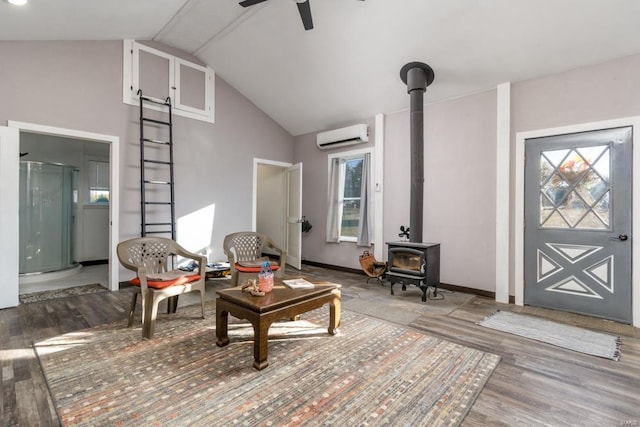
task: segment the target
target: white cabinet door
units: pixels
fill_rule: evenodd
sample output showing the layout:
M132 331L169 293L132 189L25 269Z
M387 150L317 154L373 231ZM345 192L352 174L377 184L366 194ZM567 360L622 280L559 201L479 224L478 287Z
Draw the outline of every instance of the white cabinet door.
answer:
M139 105L139 89L145 96L160 102L171 99L174 114L213 123L214 119L215 74L211 68L193 63L131 40L125 40L124 44L123 69L123 102L132 105ZM159 111L166 111L165 107L146 103L145 108L155 109Z

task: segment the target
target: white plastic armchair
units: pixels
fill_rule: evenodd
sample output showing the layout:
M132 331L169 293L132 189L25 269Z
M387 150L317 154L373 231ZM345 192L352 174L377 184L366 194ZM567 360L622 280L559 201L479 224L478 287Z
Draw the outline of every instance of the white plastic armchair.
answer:
M275 276L280 278L284 276L286 258L287 252L277 246L267 235L255 232L238 232L227 235L223 242L223 249L228 258L231 272L231 285L235 286L244 279L257 277L263 262L268 261ZM262 255L265 249L269 249L279 255L279 260L274 260Z
M129 281L137 288L132 297L129 315L128 328L133 324L137 295L141 293L142 317L142 338L152 338L154 333L158 307L159 302L168 298L168 313L174 313L177 308L177 296L192 291L199 291L201 296L202 318L206 317L204 313L205 282L207 257L189 252L173 240L160 237L140 237L121 242L116 249L121 264L126 268L135 272L137 277ZM173 254L195 261L198 267L198 272L192 272L172 269Z

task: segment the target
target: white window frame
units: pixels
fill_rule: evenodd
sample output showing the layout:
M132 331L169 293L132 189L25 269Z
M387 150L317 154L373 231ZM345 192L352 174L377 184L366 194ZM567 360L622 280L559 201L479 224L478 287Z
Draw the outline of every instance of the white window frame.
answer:
M140 69L139 65L140 51L167 59L169 63L169 84L168 93L172 100L172 112L177 115L213 123L215 122L215 72L210 68L193 63L131 40L124 40L123 45L123 103L135 106L139 106L138 90L140 85L139 76ZM205 108L201 109L181 103L180 78L180 66L185 66L203 72L205 80L204 84L205 96ZM149 103L145 103L144 107L158 111L166 111L166 107ZM166 100L148 97L163 103Z
M331 176L331 166L334 158L343 160L345 161L340 163L340 171L339 186L340 190L339 201L339 208L338 208L340 220L339 235L338 242L351 242L356 243L358 240L357 235L356 237L348 236L342 236L342 221L344 202L345 201L344 194L344 189L346 170L346 161L359 158L363 158L365 154L369 153L371 157L370 168L371 168L370 173L373 173L373 166L374 152L373 148L362 149L346 151L329 154L327 157L328 171L327 177ZM370 185L373 185L374 179L370 180Z

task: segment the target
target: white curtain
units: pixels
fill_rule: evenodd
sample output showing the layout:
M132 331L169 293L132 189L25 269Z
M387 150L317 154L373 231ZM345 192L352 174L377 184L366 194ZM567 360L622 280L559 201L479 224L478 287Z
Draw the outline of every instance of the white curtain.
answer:
M360 199L360 212L358 230L358 235L357 246L371 246L372 236L373 215L372 202L370 187L370 174L370 153L365 153L362 166L361 192Z
M326 242L339 242L341 225L340 222L342 207L339 199L341 194L340 165L340 158L335 157L331 161L331 167L329 179L328 204L326 231Z

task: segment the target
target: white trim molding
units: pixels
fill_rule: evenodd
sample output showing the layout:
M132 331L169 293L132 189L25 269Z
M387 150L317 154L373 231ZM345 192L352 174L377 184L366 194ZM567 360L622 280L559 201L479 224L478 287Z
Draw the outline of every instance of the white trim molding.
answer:
M0 126L0 251L2 255L0 259L0 309L19 305L19 234L18 229L19 209L19 133L17 129Z
M374 257L379 260L385 259L385 247L383 233L383 217L384 187L383 183L384 179L384 144L385 118L384 114L377 114L375 117L375 134L373 166L373 179L374 183L373 187L374 201L374 234L373 238L374 248Z
M515 214L513 231L515 244L514 251L514 258L515 304L524 305L524 193L525 143L527 139L604 129L618 127L633 126L633 162L632 183L636 183L632 189L632 222L633 226L631 242L632 246L632 323L634 327L640 327L640 183L640 142L640 116L608 120L554 128L536 130L516 133L515 192ZM509 167L509 164L497 166Z
M251 230L255 232L257 229L257 205L258 169L259 165L266 165L282 167L284 169L294 165L291 163L271 160L259 158L253 158L253 170L252 193L252 221Z
M495 302L509 303L509 289L510 259L509 255L510 235L509 231L510 181L510 170L509 166L510 152L510 92L511 84L507 82L497 86L497 112L496 135L496 179L496 221L495 225L496 235L495 264Z
M119 239L119 172L120 168L119 163L120 152L119 148L120 138L117 136L107 135L77 130L61 128L37 124L14 121L9 120L7 126L23 131L47 135L61 136L70 138L94 141L110 144L110 190L109 213L109 290L119 290L119 266L117 254L117 246ZM18 182L15 183L17 189Z

